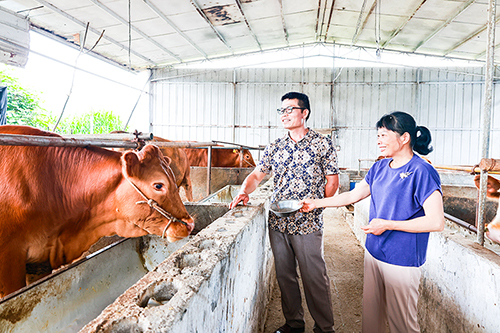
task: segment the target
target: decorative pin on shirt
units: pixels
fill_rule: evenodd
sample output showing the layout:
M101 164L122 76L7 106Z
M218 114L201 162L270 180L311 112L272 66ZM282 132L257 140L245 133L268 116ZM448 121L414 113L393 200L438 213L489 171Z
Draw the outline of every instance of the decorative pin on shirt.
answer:
M399 174L401 175L399 175L401 179L405 179L406 178L411 174L414 172L407 172L403 173L403 172Z

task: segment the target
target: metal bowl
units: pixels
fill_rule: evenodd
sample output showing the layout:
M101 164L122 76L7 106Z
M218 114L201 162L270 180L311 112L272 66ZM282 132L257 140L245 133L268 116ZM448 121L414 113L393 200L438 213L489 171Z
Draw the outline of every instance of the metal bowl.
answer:
M270 209L273 213L280 217L286 217L290 216L296 212L301 208L302 208L302 204L300 204L298 200L282 200L271 204Z

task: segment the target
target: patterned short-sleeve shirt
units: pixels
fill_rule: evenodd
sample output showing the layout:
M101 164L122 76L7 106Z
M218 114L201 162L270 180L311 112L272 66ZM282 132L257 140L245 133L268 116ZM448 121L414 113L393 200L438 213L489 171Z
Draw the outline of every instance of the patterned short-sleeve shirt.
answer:
M271 199L271 203L281 200L313 198L324 198L326 180L325 176L339 174L336 151L331 140L309 128L306 135L296 143L287 135L276 140L267 146L257 167L259 171L268 174L272 172L274 177L274 189ZM307 213L298 212L289 217L279 217L270 211L269 218L269 227L274 230L294 235L309 234L322 229L323 224L322 215L323 209L316 209Z

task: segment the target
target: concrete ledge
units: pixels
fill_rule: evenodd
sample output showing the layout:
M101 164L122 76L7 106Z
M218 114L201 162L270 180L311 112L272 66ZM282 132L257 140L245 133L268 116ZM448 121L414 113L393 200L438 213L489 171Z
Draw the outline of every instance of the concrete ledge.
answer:
M438 332L498 332L500 325L500 257L495 253L464 237L449 230L445 230L440 233L430 233L427 262L423 266L419 312L422 316L421 325L422 330Z
M271 194L269 185L264 185L252 194L249 206L240 206L224 215L199 233L191 240L125 292L97 317L79 332L250 332L256 332L262 329L267 305L274 279L274 262L271 254L267 230L268 198Z

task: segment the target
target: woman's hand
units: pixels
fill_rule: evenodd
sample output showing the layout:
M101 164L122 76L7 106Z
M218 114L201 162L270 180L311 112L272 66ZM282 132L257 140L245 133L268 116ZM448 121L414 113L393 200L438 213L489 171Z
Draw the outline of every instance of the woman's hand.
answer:
M301 209L300 208L300 212L308 212L316 208L317 208L317 206L315 200L311 199L305 199L300 201L300 203L303 205Z
M370 233L376 235L381 235L384 231L389 230L388 221L386 220L375 218L366 226L361 226L361 229L365 232L363 233L368 234Z

